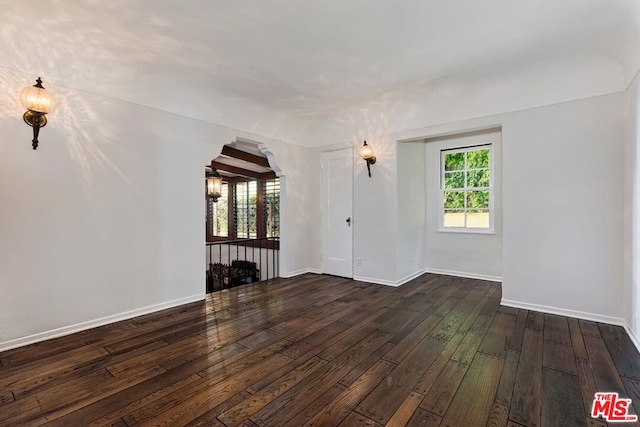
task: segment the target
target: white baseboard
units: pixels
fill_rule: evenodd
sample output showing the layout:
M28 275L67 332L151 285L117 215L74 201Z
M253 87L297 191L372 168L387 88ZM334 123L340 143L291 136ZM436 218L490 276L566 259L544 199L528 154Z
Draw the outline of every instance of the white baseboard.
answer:
M321 269L311 268L307 268L305 269L301 269L286 273L286 274L280 276L280 277L285 278L290 278L304 274L308 273L317 274L321 274L323 273L319 270Z
M355 276L354 275L353 280L370 283L383 285L396 287L399 286L395 281L391 281L382 279L371 278L359 276Z
M424 274L425 274L425 270L421 268L421 270L415 272L411 274L406 276L400 280L396 281L396 286L399 286L404 284Z
M579 311L572 310L549 306L521 302L517 301L507 300L503 298L501 301L501 305L517 308L540 312L587 320L604 323L621 326L625 326L626 323L624 319L615 317Z
M129 311L97 319L55 329L3 342L0 342L0 352L63 336L128 319L143 315L205 299L205 294L198 294L191 296L182 298Z
M399 280L395 281L373 278L366 277L360 276L354 276L353 280L382 285L388 286L397 287L414 279L420 276L426 272L424 270L420 270L413 273Z
M423 271L427 273L446 275L467 278L483 280L497 282L502 282L502 277L462 272L446 270L428 268Z
M635 334L631 328L631 327L625 320L624 325L624 327L628 335L638 351L640 352L640 341L639 337Z
M397 287L402 285L426 273L425 269L421 269L404 277L404 278L394 281L387 280L360 276L354 276L353 280L365 282L370 283L379 284L387 286Z

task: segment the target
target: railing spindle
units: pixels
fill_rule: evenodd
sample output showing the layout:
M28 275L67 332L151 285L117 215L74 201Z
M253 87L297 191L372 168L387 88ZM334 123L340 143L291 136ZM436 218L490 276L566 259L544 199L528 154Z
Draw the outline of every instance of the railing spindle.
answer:
M253 280L262 281L264 276L267 281L279 276L279 238L263 238L249 239L230 240L206 243L208 247L208 279L212 280L211 286L207 287L207 291L220 290L247 283L253 283ZM218 246L218 264L214 264L213 246ZM227 258L224 264L222 254L224 244L227 248ZM240 245L244 246L244 260L240 260ZM234 260L231 255L232 245L236 247ZM260 254L256 257L255 252L257 248ZM250 251L252 260L247 260ZM263 260L263 248L266 252ZM251 244L251 251L246 247ZM219 284L216 290L216 280ZM225 286L225 278L228 282Z

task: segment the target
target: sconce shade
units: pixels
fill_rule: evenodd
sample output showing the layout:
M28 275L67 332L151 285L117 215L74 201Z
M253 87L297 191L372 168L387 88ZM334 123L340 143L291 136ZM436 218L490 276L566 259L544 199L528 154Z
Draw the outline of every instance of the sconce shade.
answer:
M208 194L211 196L215 196L220 197L222 183L221 178L217 178L211 177L212 178L208 178Z
M365 140L359 151L360 156L366 161L368 175L371 179L371 165L376 164L376 157L373 148L367 144L366 140Z
M27 110L23 115L23 119L25 123L33 128L32 148L36 150L39 143L38 139L40 128L46 126L47 122L46 114L53 112L56 107L56 102L51 93L42 86L42 80L38 78L35 85L26 87L21 91L20 98L21 103Z
M222 177L214 167L212 172L207 178L207 195L212 198L215 203L217 200L221 195L222 187Z
M36 85L25 87L20 94L20 100L22 105L27 109L31 111L46 114L54 112L56 108L56 102L52 94L42 86L40 78L38 79Z
M360 150L360 155L363 159L367 160L370 159L375 158L374 152L372 147L368 145L367 144L365 140L364 143L361 147Z

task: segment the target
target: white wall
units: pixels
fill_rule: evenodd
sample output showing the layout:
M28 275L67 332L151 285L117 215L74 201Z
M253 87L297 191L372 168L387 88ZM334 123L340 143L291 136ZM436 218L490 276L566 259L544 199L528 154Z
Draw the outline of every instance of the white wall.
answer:
M625 138L624 169L625 175L624 198L624 284L623 295L625 320L637 346L640 348L640 220L638 216L640 212L640 112L639 108L640 82L636 75L625 95Z
M546 309L557 308L601 316L604 321L620 319L622 310L622 223L623 151L621 95L612 95L578 101L508 115L503 122L503 298L512 302L539 305Z
M0 70L0 90L15 97L0 97L0 242L0 350L126 316L203 297L205 286L204 216L205 208L202 186L204 166L221 151L222 146L240 137L265 143L274 155L287 180L282 215L283 273L313 266L320 236L313 225L318 223L314 209L301 216L314 201L314 171L300 166L313 164L312 150L228 128L101 96L54 85L47 85L59 101L59 107L40 134L40 146L36 152L31 149L31 129L21 121L22 109L15 98L25 83L22 75Z
M622 312L623 204L623 175L622 94L615 94L592 98L390 134L378 138L374 146L379 155L371 185L357 176L354 204L355 212L366 212L373 218L355 230L356 255L366 253L366 261L359 269L360 276L391 280L381 266L389 267L395 259L393 246L405 244L384 236L387 229L394 229L399 212L391 192L396 182L395 141L419 139L454 133L502 126L502 253L503 299L511 304L609 321L621 321ZM374 203L383 196L386 203Z
M398 217L397 227L398 243L396 257L396 282L401 283L423 272L425 268L425 255L426 197L426 160L424 143L397 143L397 169Z
M371 166L372 178L368 177L365 161L358 156L358 147L363 144L361 139L354 143L354 155L353 246L354 259L361 258L361 265L354 266L354 279L376 283L392 285L396 285L397 223L398 213L397 208L398 200L396 156L395 143L383 136L367 138L368 144L373 146L377 160L376 164Z
M438 272L462 276L483 278L491 280L500 280L502 275L502 243L501 192L501 136L499 130L472 134L443 137L428 140L426 144L426 259L426 270L432 272ZM494 225L493 234L487 234L452 232L440 232L440 218L442 206L440 201L441 161L441 150L491 143L492 170L494 190L493 195L493 217Z

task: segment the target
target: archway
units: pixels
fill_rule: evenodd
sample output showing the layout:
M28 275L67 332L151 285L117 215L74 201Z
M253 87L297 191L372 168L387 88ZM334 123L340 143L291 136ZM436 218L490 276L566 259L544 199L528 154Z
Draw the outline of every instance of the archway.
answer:
M207 293L237 286L269 280L279 277L281 269L281 230L284 187L284 177L276 162L273 154L264 144L238 138L233 142L224 145L220 154L205 167L206 221L206 231Z

